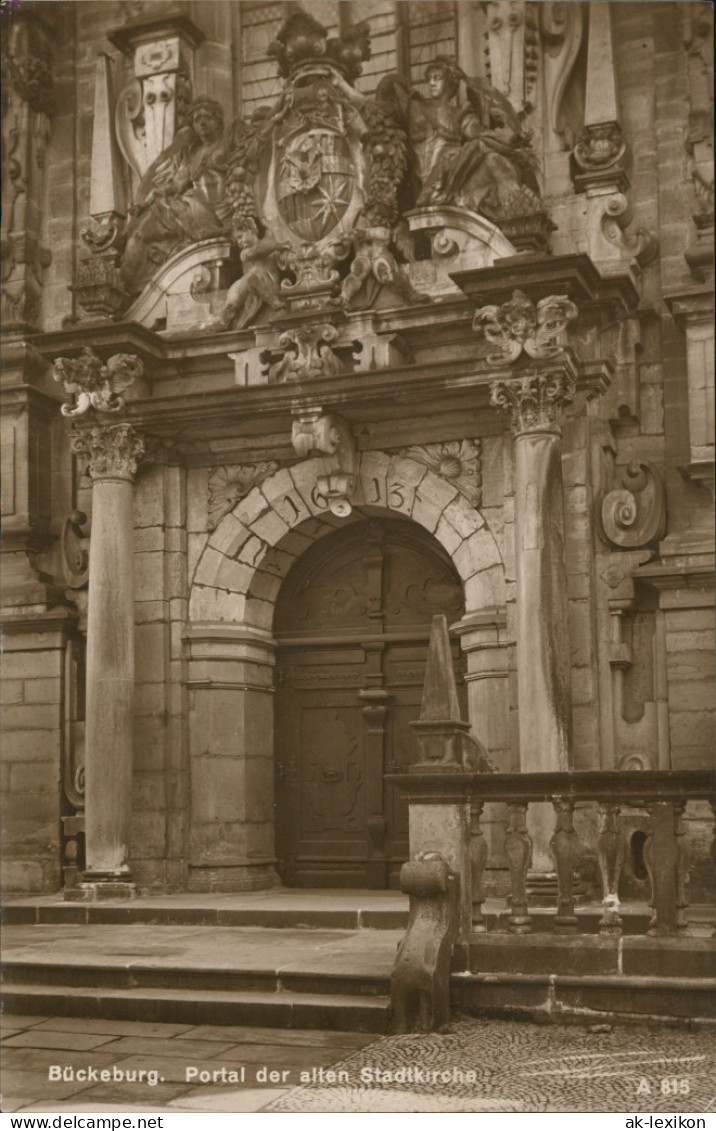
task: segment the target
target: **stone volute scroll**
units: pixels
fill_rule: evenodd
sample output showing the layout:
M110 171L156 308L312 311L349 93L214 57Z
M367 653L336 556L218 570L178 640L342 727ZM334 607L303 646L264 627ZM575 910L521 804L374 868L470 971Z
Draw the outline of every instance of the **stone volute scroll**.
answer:
M86 467L92 482L92 536L89 551L89 582L87 621L85 797L86 869L77 887L65 889L65 899L85 901L108 898L128 898L136 894L129 865L129 848L133 747L134 629L133 558L133 480L145 450L145 441L121 415L125 407L123 394L143 373L142 361L133 355L116 354L104 362L87 348L76 358L56 358L52 373L69 397L62 414L73 419L70 449Z
M597 503L597 527L605 542L615 549L632 550L641 549L655 544L664 537L666 530L666 494L663 482L656 468L650 460L634 460L620 470L621 485L604 493Z

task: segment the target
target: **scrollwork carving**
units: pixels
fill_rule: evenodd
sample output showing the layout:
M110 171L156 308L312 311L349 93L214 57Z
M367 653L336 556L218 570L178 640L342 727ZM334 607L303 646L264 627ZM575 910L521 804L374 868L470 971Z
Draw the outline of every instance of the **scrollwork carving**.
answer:
M253 489L278 470L279 466L276 461L263 461L257 464L219 467L210 472L208 483L208 530L214 530L222 518L233 509L235 505Z
M616 193L608 201L601 222L602 231L606 240L629 253L640 266L645 266L653 261L658 252L658 240L646 229L640 226L634 234L626 231L632 220L632 211L627 197L622 193Z
M288 330L281 334L278 344L284 351L284 356L268 368L268 381L278 383L334 376L342 372L344 368L343 363L331 347L330 343L338 339L338 330L330 322L314 324L305 324Z
M563 353L566 342L566 328L568 323L577 317L577 307L565 296L550 296L540 300L535 306L520 290L514 290L511 300L499 306L489 305L477 310L474 316L472 326L475 331L482 333L490 344L498 346L499 350L487 355L487 361L491 364L502 365L515 363L524 352L534 359L554 358Z
M56 358L53 367L53 379L61 384L71 400L61 406L62 415L69 417L77 417L85 414L91 409L101 413L118 413L126 406L122 393L144 374L142 362L134 355L118 354L111 357L104 364L89 347L84 347L78 358Z
M598 501L598 522L603 539L613 548L632 550L647 547L663 538L666 527L666 498L664 486L656 467L648 460L633 460L621 472L622 486L609 491Z

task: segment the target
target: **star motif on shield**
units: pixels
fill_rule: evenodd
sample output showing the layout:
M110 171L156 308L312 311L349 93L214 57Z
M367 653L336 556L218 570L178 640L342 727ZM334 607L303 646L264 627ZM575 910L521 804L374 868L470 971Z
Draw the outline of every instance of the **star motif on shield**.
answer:
M315 217L325 222L331 218L339 219L342 213L340 207L349 205L349 199L342 195L348 190L347 182L344 180L334 186L330 184L326 187L320 184L315 186L321 198L315 202L314 213Z

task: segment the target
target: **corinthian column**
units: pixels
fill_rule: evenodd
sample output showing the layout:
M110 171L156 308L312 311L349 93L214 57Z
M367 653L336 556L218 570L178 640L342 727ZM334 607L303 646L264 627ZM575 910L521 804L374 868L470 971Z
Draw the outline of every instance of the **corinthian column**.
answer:
M516 613L520 766L524 772L562 771L569 768L571 715L569 642L564 551L560 411L573 398L576 382L571 356L566 348L566 326L577 317L577 308L564 296L549 296L534 304L520 291L515 291L509 302L476 310L473 326L493 348L486 360L504 371L518 364L516 375L492 383L491 404L510 415L514 442ZM539 871L552 870L548 847L551 831L551 815L534 805L530 813L530 830L533 840L533 867Z
M71 434L71 451L86 463L92 483L92 525L90 542L87 647L85 787L86 809L86 866L83 883L66 897L81 900L128 897L134 894L129 865L129 829L131 805L134 666L133 524L133 483L138 463L144 453L144 442L129 423L111 421L110 414L121 412L125 403L117 390L127 387L141 371L141 363L129 355L117 355L104 365L87 350L79 360L59 359L55 363L55 376L73 396L75 403L62 405L63 415L77 417L89 412L94 418L84 426L76 425Z
M134 663L133 538L133 480L139 458L144 454L144 443L129 424L119 423L75 431L70 442L73 453L89 460L89 473L93 483L92 531L90 549L87 650L85 795L86 799L86 864L84 898L129 896L129 826L131 805Z
M572 399L575 382L571 374L547 372L492 384L492 404L510 413L514 446L517 665L521 769L526 772L564 771L570 768L571 723L570 668L566 578L564 552L563 489L561 463L561 431L558 421L560 409ZM551 816L545 806L545 815L536 809L530 822L534 845L533 865L537 870L552 869L547 850L551 828Z

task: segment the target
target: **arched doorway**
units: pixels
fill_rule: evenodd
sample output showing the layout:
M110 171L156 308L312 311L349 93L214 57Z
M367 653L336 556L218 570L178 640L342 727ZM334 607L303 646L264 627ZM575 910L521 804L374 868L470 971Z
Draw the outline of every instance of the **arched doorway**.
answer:
M417 741L409 723L419 716L431 617L444 612L451 624L464 614L462 585L452 563L437 541L411 520L392 519L359 521L321 539L295 564L282 586L276 609L275 634L279 646L276 677L276 849L283 883L292 886L355 887L384 888L397 886L400 867L408 854L407 806L399 792L383 782L384 774L405 769L418 758ZM459 686L462 690L462 656L456 643L453 650Z

